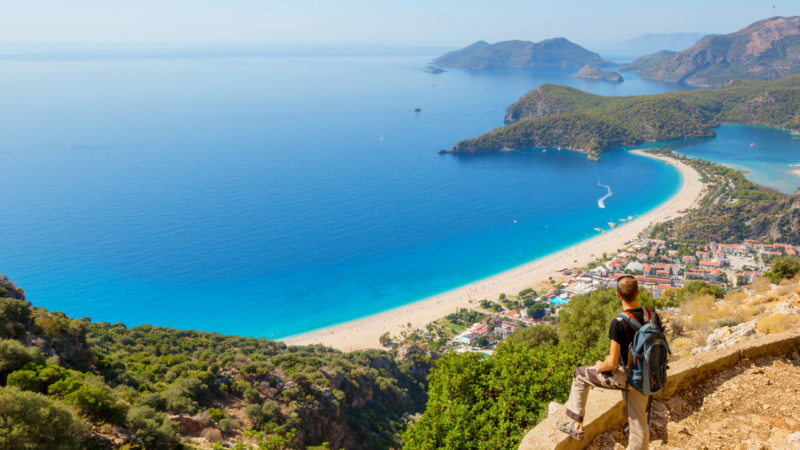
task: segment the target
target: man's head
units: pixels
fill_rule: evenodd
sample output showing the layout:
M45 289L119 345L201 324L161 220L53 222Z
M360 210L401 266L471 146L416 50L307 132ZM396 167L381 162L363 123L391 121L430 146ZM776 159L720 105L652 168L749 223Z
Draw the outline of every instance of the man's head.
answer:
M638 284L637 280L633 276L627 275L620 278L617 282L617 294L620 299L627 303L633 303L636 299L639 293Z

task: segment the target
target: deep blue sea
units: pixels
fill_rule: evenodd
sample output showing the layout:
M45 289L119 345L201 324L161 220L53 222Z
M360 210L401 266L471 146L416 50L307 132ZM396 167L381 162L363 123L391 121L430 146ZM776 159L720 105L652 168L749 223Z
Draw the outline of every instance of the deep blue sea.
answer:
M376 313L437 294L551 253L591 236L610 220L646 212L676 193L681 175L671 166L616 150L597 163L573 152L552 149L472 155L436 155L437 151L501 125L505 107L541 83L561 83L603 95L649 94L683 88L629 76L620 84L570 78L578 69L518 70L430 74L420 71L435 54L321 56L251 55L129 56L50 54L27 56L0 57L0 129L3 178L0 229L3 256L0 271L19 283L34 304L99 321L154 325L280 338ZM613 189L602 210L596 201L608 192L597 181Z
M747 171L745 177L755 183L774 188L783 193L792 194L800 185L800 176L790 172L797 169L800 164L800 137L793 135L790 131L772 127L745 125L724 124L715 129L717 137L709 138L681 139L657 144L651 143L646 146L667 146L680 153L693 157L706 159L739 170Z

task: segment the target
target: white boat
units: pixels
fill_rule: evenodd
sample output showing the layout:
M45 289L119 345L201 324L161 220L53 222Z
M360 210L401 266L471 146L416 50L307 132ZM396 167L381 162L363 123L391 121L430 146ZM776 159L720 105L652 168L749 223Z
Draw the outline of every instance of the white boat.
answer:
M546 149L543 149L543 153L546 152Z
M634 220L634 217L632 216L628 216L627 219L629 221Z
M600 228L594 228L595 231L600 232L604 232L604 230Z
M619 219L620 222L625 223L627 222L626 219Z
M616 228L617 226L617 224L613 222L608 222L608 225L613 228Z

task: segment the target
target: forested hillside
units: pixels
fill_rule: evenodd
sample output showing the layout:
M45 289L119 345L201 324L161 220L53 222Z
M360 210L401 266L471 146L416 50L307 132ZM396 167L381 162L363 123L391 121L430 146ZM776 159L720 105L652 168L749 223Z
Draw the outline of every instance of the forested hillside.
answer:
M558 85L542 85L529 92L507 108L505 121L513 123L476 137L459 142L449 151L455 153L471 153L539 147L560 147L597 155L614 147L638 145L646 141L665 141L679 138L715 136L713 128L724 122L768 125L800 130L800 75L793 75L782 79L769 81L737 81L723 89L683 91L653 95L622 97L605 97Z
M62 313L36 308L24 299L24 293L4 277L0 281L0 417L0 449L76 449L85 444L94 449L116 443L118 448L130 444L137 448L165 450L182 448L180 428L210 429L227 438L270 449L309 448L327 443L331 448L374 449L399 448L409 415L424 410L430 358L423 354L406 351L403 361L395 361L392 353L374 350L347 353L321 346L291 346L268 340L147 326L129 328L121 323L94 323L87 319L70 319ZM182 416L181 420L170 420L169 414ZM37 425L43 421L50 425L44 430ZM258 432L242 433L250 428Z

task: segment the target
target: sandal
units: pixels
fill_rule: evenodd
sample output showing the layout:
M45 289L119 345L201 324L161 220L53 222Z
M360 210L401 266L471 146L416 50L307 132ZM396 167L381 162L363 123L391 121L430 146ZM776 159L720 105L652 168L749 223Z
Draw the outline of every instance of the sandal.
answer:
M573 438L579 441L584 440L584 430L575 430L572 425L568 422L558 423L558 429L563 432L570 435Z

